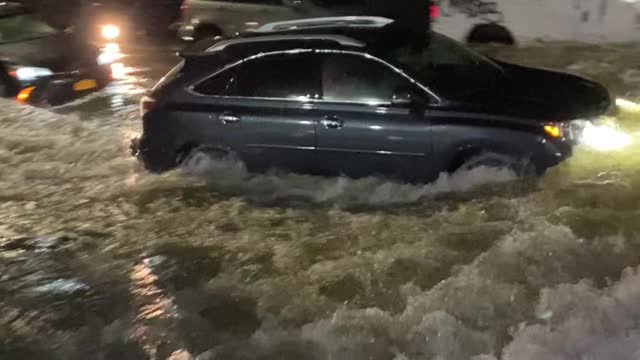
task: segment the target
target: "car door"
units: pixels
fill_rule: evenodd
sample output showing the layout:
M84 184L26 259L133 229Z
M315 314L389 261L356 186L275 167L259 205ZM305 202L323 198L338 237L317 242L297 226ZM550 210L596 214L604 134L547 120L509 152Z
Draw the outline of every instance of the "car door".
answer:
M315 125L312 101L320 97L319 62L308 52L283 52L278 54L263 55L247 60L235 67L213 77L194 89L197 93L207 92L206 87L210 86L215 89L225 88L223 96L218 96L209 101L209 115L220 129L214 130L221 134L224 144L240 155L250 168L263 170L273 167L284 168L300 171L309 171L314 162L315 136Z
M387 64L374 58L360 54L344 52L335 52L324 55L322 59L322 77L323 99L318 103L317 148L319 166L332 171L354 176L377 174L395 175L405 178L418 178L427 173L428 160L431 150L429 125L425 118L423 109L412 104L393 104L394 92L421 94L418 88L405 76Z

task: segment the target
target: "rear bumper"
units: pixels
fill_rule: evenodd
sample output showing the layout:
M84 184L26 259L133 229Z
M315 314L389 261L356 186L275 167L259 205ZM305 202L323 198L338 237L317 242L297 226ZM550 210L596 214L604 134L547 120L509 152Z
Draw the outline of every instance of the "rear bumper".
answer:
M22 89L30 87L35 87L26 103L39 106L53 106L60 105L79 98L87 94L100 89L107 85L111 80L111 71L109 65L95 67L87 71L59 74L29 82L17 82L15 94L8 94L15 96Z
M145 169L151 172L163 172L171 170L177 166L176 157L176 153L173 149L171 150L167 147L155 146L151 145L149 141L143 136L140 138L131 139L130 147L131 155L135 157L144 165Z
M177 28L177 37L182 40L185 41L194 41L195 39L195 27L193 24L189 23L181 23Z

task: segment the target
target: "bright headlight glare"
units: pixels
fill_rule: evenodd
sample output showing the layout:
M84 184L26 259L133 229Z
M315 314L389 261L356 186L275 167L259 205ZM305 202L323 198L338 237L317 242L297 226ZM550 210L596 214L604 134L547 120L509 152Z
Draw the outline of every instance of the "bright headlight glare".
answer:
M102 26L101 33L104 38L109 40L113 40L119 37L120 33L120 31L119 27L115 25L109 24L110 25L106 25Z
M103 53L98 56L97 61L99 65L106 65L114 63L117 60L121 58L121 54L112 53L106 52L108 53Z
M17 66L19 67L14 67L9 71L10 75L21 81L31 81L41 77L49 76L53 74L53 72L47 68L33 67L27 67Z
M624 148L632 143L631 137L618 129L614 126L610 125L595 125L590 122L587 122L580 136L580 143L585 146L601 151L610 151Z
M621 109L625 111L638 112L640 112L640 104L624 99L620 98L616 98L616 105Z

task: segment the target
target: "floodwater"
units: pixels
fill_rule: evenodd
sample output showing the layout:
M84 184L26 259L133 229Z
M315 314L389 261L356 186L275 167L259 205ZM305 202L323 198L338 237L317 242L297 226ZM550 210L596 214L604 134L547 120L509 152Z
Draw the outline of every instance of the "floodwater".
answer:
M441 359L631 359L640 354L640 125L640 108L625 103L612 121L634 141L624 149L603 151L585 147L534 185L517 182L507 170L480 169L447 177L427 185L401 184L382 179L321 178L283 173L247 174L238 164L206 161L163 175L146 174L128 152L128 141L141 132L136 100L175 60L166 52L146 47L125 60L130 73L103 91L59 108L42 110L0 101L0 293L0 359ZM640 100L640 47L605 47L553 44L515 49L488 48L483 51L516 62L568 70L599 79L628 102Z

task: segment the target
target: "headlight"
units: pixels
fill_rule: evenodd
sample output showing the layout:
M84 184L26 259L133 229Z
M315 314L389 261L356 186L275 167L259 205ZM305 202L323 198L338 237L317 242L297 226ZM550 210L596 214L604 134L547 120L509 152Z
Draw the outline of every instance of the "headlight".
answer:
M594 122L587 120L580 119L571 121L571 128L575 138L575 141L581 145L600 151L608 151L621 149L631 144L632 140L630 136L622 131L613 123L608 123L600 121Z
M117 39L120 35L120 29L119 27L115 25L109 24L110 25L106 25L102 26L101 31L101 36L108 40L113 40Z
M52 75L53 73L52 71L46 68L35 67L21 66L15 66L10 68L9 75L21 81L32 81L38 78Z

